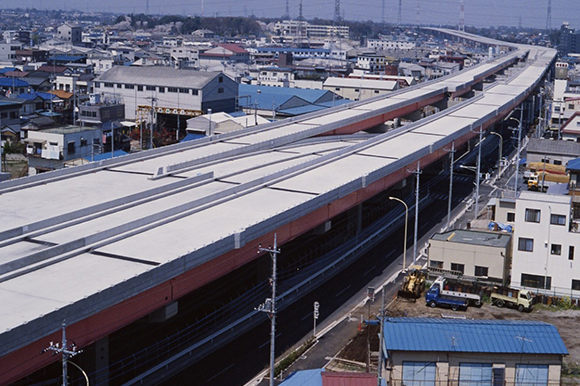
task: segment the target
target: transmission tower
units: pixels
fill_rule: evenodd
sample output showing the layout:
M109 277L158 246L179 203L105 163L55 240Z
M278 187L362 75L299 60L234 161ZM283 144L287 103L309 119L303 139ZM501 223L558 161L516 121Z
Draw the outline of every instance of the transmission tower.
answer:
M289 0L286 0L285 7L285 14L283 18L284 19L288 19L289 21L290 17L289 4Z
M546 23L546 31L551 30L552 28L552 20L551 22L552 16L552 12L551 7L552 1L550 0L548 0L547 16Z
M464 0L460 0L460 11L459 26L458 30L461 31L465 31L464 4Z
M149 0L146 0L146 9L145 11L146 15L149 15Z
M416 25L420 26L420 5L421 4L417 3L416 8Z
M339 23L341 18L340 15L340 0L335 0L334 20L334 23L337 24Z
M299 5L299 15L298 20L302 21L303 19L303 5L302 0L300 0Z
M382 0L382 27L384 30L385 26L385 0Z
M398 11L397 24L399 27L402 23L402 0L399 0L398 7Z

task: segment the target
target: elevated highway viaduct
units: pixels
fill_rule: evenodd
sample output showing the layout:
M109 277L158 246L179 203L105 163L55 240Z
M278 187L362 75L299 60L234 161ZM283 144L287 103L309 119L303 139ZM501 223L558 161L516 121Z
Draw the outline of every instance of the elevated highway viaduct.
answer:
M0 384L9 384L57 359L39 352L51 341L60 341L60 325L67 320L67 334L83 347L154 311L175 303L179 298L255 259L257 244L270 245L275 233L282 245L402 181L410 177L409 170L424 167L448 155L446 149L453 142L459 147L504 118L536 90L555 58L556 51L542 47L513 45L510 52L460 73L385 96L291 119L209 138L0 184L0 299ZM418 121L376 136L347 136L450 98L454 99L454 106ZM497 45L501 43L461 33L460 37ZM484 80L502 72L504 79L481 85ZM476 95L461 102L468 91ZM326 140L311 140L326 134Z

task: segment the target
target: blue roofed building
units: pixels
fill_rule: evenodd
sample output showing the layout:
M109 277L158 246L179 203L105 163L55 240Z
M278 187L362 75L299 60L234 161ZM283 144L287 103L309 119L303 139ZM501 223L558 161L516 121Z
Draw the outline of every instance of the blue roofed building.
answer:
M290 117L321 110L331 107L340 105L351 102L342 99L332 92L327 90L299 89L295 88L263 86L240 84L239 89L239 105L248 114L252 114L257 110L258 115L271 119L278 119Z
M559 385L563 356L568 355L568 351L556 327L550 324L536 321L447 319L425 318L387 318L384 324L384 344L386 376L391 386L481 385L523 386Z

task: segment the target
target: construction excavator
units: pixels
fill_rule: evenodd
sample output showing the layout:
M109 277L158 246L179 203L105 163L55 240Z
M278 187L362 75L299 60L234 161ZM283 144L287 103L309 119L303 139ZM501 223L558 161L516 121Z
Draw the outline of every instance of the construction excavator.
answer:
M402 288L398 291L397 296L403 298L416 299L420 298L423 291L425 290L426 272L422 270L420 266L412 266L409 270L406 276L402 285Z

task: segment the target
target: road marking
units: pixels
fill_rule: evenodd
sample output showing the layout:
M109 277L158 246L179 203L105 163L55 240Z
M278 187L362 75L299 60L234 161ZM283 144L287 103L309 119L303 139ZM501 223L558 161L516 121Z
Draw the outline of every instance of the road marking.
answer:
M351 285L349 285L346 287L341 291L336 294L335 297L337 297L343 293L351 287Z
M221 371L217 373L206 381L206 383L208 383L231 368L236 364L234 363L232 364Z
M376 266L374 266L372 267L363 274L363 276L365 276L376 268Z

